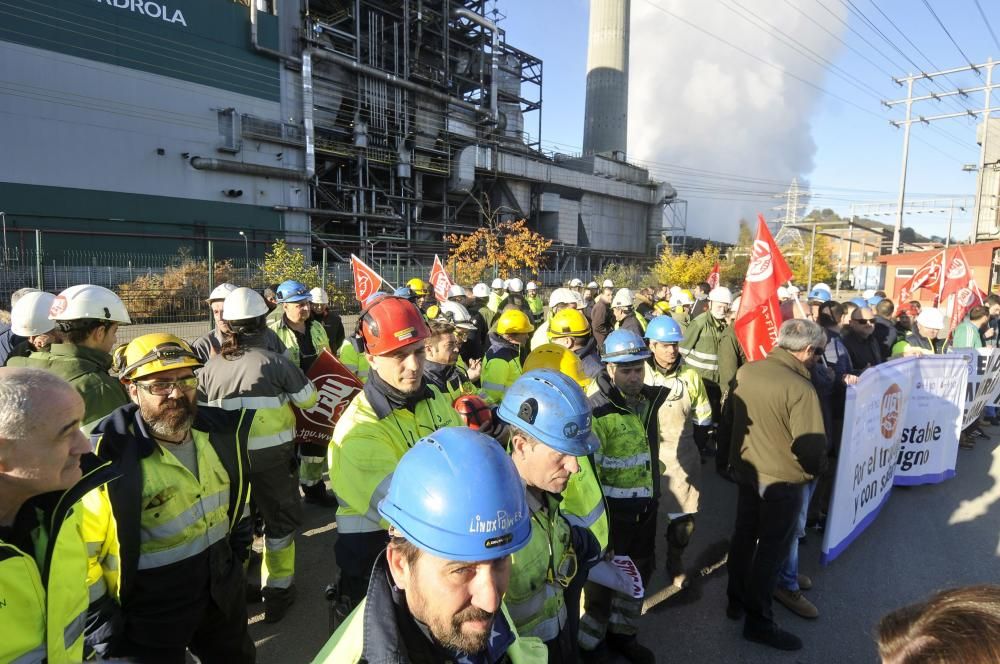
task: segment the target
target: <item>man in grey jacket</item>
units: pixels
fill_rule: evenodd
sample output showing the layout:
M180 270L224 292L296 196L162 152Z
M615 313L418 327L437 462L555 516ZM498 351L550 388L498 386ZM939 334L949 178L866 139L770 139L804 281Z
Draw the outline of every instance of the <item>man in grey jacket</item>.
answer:
M787 556L795 533L803 496L802 486L822 472L826 464L827 443L820 402L810 379L810 370L826 346L826 335L821 327L809 320L793 319L785 322L780 329L776 347L766 359L744 365L738 370L732 395L733 429L730 457L739 486L737 512L728 561L729 578L727 615L734 620L746 616L743 633L744 638L783 650L800 650L803 644L798 637L779 628L774 621L771 604L779 569Z

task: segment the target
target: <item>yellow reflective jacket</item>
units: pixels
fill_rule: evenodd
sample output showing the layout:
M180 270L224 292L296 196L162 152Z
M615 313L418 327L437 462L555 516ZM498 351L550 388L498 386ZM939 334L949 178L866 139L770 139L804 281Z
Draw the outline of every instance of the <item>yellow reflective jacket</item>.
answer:
M286 318L282 315L279 319L269 321L268 326L286 347L285 354L295 365L301 367L301 353L295 333L287 324ZM305 322L317 356L325 349L330 349L330 341L325 329L319 321L310 319Z
M339 360L363 383L367 383L370 367L365 354L356 347L354 341L350 338L345 339L338 352Z
M329 468L330 480L338 500L337 521L339 533L361 533L388 530L377 511L377 503L386 495L391 476L404 453L420 439L444 427L462 426L462 421L448 399L432 386L424 386L422 396L412 410L401 408L393 409L384 395L369 381L362 392L353 399L337 422L329 448Z
M609 542L609 522L603 490L591 457L578 457L579 471L571 475L567 487L562 494L561 513L571 525L588 528L598 541L603 551L607 549Z
M491 345L485 355L483 367L481 374L481 384L486 400L492 404L498 404L502 399L506 389L512 385L522 373L521 348L491 331L489 337Z
M82 533L82 509L78 503L86 493L119 476L115 467L88 454L80 460L85 474L75 486L64 492L54 492L34 497L24 504L16 517L12 541L0 540L0 662L47 662L51 664L65 664L82 661L84 653L84 629L88 610L87 569L87 551Z

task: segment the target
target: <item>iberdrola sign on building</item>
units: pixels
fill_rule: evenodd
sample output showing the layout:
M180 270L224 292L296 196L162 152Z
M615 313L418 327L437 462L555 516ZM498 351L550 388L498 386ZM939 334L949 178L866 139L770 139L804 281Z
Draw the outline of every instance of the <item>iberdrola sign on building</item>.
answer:
M178 9L172 9L166 5L150 0L97 0L98 3L119 9L126 10L151 19L158 19L188 27L182 11Z

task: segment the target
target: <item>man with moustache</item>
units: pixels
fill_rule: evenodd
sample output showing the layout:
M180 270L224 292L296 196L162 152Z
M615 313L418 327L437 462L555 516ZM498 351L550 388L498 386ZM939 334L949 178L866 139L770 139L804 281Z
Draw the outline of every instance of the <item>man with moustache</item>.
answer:
M195 406L199 379L193 371L202 365L188 344L171 334L147 334L132 341L126 348L121 376L132 402L112 412L94 431L92 438L97 456L119 465L123 477L84 496L83 533L89 557L90 606L85 640L100 656L138 661L184 663L188 648L202 662L254 662L255 648L247 633L244 565L252 538L249 520L244 518L249 488L247 446L253 412Z

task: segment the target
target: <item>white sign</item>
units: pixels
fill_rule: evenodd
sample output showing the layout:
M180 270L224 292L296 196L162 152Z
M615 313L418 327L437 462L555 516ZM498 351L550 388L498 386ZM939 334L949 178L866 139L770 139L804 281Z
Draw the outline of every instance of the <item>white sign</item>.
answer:
M101 4L120 9L127 10L145 17L156 19L160 19L169 23L176 23L188 27L181 9L171 9L167 6L151 0L96 0Z

